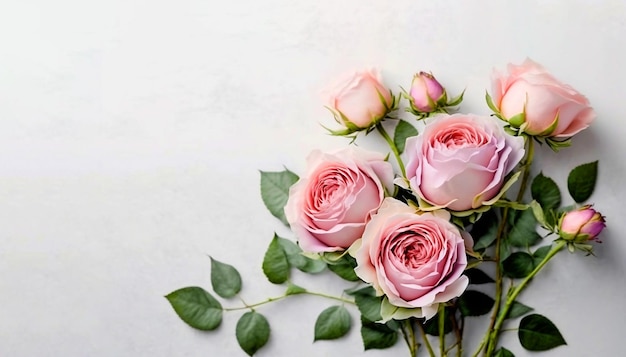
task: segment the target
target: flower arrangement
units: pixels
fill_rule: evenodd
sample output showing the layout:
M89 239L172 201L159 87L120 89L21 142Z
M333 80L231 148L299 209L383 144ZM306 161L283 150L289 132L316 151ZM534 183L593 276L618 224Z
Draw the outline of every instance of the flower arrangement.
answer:
M181 319L192 327L202 330L214 330L220 325L224 311L247 310L238 320L235 338L246 353L253 356L270 338L270 322L256 307L300 294L318 295L338 302L321 313L314 325L314 340L336 339L345 335L353 325L347 305L357 305L364 350L388 348L403 338L412 357L422 353L431 356L514 356L498 342L502 331L520 317L517 330L521 347L531 351L545 351L566 343L558 328L547 318L520 302L520 294L555 255L562 251L592 255L594 245L605 226L605 218L589 204L585 204L594 191L598 161L578 165L569 174L566 187L575 205L563 206L560 187L542 172L531 178L531 169L538 144L557 151L569 146L574 135L588 127L596 116L587 99L573 88L559 81L533 60L526 60L522 65L509 65L507 73L495 72L486 101L493 113L490 117L461 113L456 109L463 100L463 93L449 100L446 90L431 73L416 73L409 89L396 96L384 85L378 73L372 70L358 72L338 83L327 104L340 128L327 130L333 135L350 138L350 146L335 152L314 151L307 157L307 170L300 176L290 171L261 172L261 196L270 213L292 228L296 241L274 235L265 254L262 268L270 283L285 285L285 295L236 308L224 308L219 300L201 287L185 287L165 296ZM290 271L294 268L310 274L329 272L346 281L345 295L335 297L310 291L290 281ZM232 265L211 258L211 280L213 292L225 300L239 295L243 279ZM463 349L465 318L485 315L484 335L474 352ZM388 144L390 152L371 151L356 145L359 136L375 132ZM472 288L478 284L495 284L492 296ZM414 119L401 118L399 109L402 98L409 102L405 109Z

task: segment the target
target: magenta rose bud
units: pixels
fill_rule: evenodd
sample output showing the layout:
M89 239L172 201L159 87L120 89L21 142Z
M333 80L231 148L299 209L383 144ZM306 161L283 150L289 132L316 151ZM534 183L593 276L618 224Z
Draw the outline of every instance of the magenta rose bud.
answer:
M461 114L453 114L439 117L427 124L421 134L406 140L406 172L412 191L426 203L438 208L447 208L453 211L468 211L493 204L503 195L506 188L504 179L515 167L524 156L524 142L522 137L516 137L506 134L495 118Z
M371 69L353 73L339 82L331 92L328 105L335 115L336 120L347 129L353 132L364 129L376 124L386 116L394 108L394 99L389 89L385 87L382 83L381 77L377 71Z
M382 307L381 312L384 321L393 318L406 318L410 316L430 318L436 314L438 305L461 295L468 285L468 278L462 275L467 264L467 258L465 252L465 241L459 229L448 221L450 215L446 212L417 214L414 209L399 201L392 198L386 198L381 207L366 227L360 245L353 254L357 262L356 273L360 278L374 287L378 296L385 295L389 304L395 306L390 317ZM397 308L405 309L399 312Z
M583 243L590 240L597 240L598 236L606 226L605 221L605 217L591 207L591 205L585 205L577 210L571 211L562 216L559 223L559 233L560 237L568 241L572 241L576 243Z
M289 197L284 210L287 219L298 240L300 246L304 251L317 253L343 250L351 246L353 242L361 237L367 223L380 206L387 192L393 193L393 168L385 159L385 155L352 146L335 153L324 153L314 150L307 158L307 172L289 189Z
M520 65L509 64L507 75L495 71L492 80L492 101L501 116L513 126L530 135L566 139L588 127L595 117L595 113L591 107L587 98L568 85L564 84L551 75L540 65L528 59Z
M411 99L410 100L413 111L424 113L430 113L436 110L440 104L437 102L444 98L445 90L443 86L438 82L432 74L424 72L420 72L414 76L409 94Z

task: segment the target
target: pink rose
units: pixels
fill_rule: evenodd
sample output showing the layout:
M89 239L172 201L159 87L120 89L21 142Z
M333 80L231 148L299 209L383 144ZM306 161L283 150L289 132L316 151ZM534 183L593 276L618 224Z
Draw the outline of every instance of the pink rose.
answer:
M431 205L456 211L465 211L492 204L503 194L502 190L506 175L512 171L524 155L524 139L506 134L496 119L489 117L481 117L473 115L456 114L438 117L427 125L420 135L407 139L406 144L407 164L406 169L411 188L419 197Z
M362 129L367 128L375 124L385 117L391 110L394 105L394 99L390 91L381 82L380 74L374 70L366 70L354 73L350 76L345 78L332 90L329 100L329 107L334 112L339 123L349 129Z
M413 108L416 112L427 113L435 111L439 105L438 101L444 97L445 91L443 87L435 78L431 73L421 72L414 76L409 94L411 98L410 103Z
M437 212L448 216L444 218L432 213L416 214L414 209L399 201L388 197L367 226L359 247L354 254L357 262L356 273L360 278L374 287L379 296L384 294L391 305L402 308L414 309L410 316L430 318L436 314L438 305L462 294L468 285L468 278L462 275L467 264L467 258L465 252L465 242L459 229L448 221L449 215L445 210ZM390 319L383 311L383 320Z
M529 59L521 65L508 64L508 76L495 71L492 81L493 103L504 119L508 121L513 127L518 128L523 132L533 135L561 138L568 138L588 127L594 118L595 114L586 97L568 85L562 83L547 72L543 67Z
M579 243L583 243L590 240L597 240L597 237L606 226L605 219L600 213L591 208L591 205L586 205L578 209L567 213L560 219L559 226L559 234L563 239Z
M307 158L308 171L290 188L288 201L285 207L285 215L303 250L307 252L322 252L342 250L349 247L356 240L360 238L366 224L379 207L385 196L385 190L393 193L393 170L391 164L385 161L385 155L352 146L332 154L313 151Z

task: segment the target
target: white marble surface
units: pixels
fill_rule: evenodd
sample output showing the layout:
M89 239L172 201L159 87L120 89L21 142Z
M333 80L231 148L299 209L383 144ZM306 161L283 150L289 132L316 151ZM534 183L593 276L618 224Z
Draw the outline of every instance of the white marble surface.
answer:
M344 139L328 137L318 124L334 124L319 97L320 90L345 71L371 65L381 68L388 86L408 86L414 71L430 70L454 93L467 88L463 111L487 114L483 99L492 68L531 57L588 96L599 115L592 127L575 138L573 147L558 156L542 149L544 172L563 184L568 170L575 165L601 158L599 183L593 199L610 224L594 259L563 254L540 275L522 301L554 320L569 344L554 350L551 356L618 356L621 350L626 288L626 240L619 227L623 220L626 135L624 108L626 8L624 1L526 1L308 0L58 1L29 0L0 2L0 345L1 356L243 356L233 334L237 313L227 315L218 333L196 332L181 322L162 296L187 284L210 287L208 254L237 266L244 278L243 297L252 302L283 291L265 280L260 268L263 253L274 231L289 235L266 211L259 196L259 170L304 169L304 156L313 148L332 149L346 144ZM362 352L357 328L343 341L312 343L314 317L331 302L311 297L300 297L259 310L271 318L273 338L258 356L353 356ZM330 278L295 276L297 283L322 291L340 293L343 285ZM406 353L401 341L391 351L366 351L365 356L397 356ZM509 331L502 342L519 356L527 356ZM482 329L480 319L469 324ZM468 340L480 333L469 331Z

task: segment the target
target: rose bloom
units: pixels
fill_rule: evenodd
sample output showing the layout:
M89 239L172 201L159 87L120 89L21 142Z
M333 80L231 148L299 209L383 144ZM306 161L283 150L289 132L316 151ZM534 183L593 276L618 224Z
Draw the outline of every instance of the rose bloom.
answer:
M432 74L424 72L420 72L414 76L409 94L412 100L411 103L415 110L420 112L427 113L433 112L437 108L438 104L437 102L444 96L445 90L442 85L438 82Z
M473 115L456 114L438 117L427 125L420 135L407 139L406 144L407 163L406 169L411 188L417 195L429 204L439 207L444 207L454 211L464 211L478 208L484 205L494 204L489 200L497 200L501 195L505 176L512 171L524 155L524 142L522 137L516 137L506 134L496 119L489 117L481 117Z
M307 158L308 171L289 189L289 198L284 210L287 219L302 249L307 252L322 252L342 250L349 247L356 240L360 238L366 224L379 207L385 196L385 190L393 193L393 170L391 164L385 161L385 155L351 146L333 154L314 151Z
M597 240L598 235L601 233L606 226L605 217L591 207L591 205L586 205L578 209L571 211L562 216L559 223L559 234L563 239L579 243L583 243L590 240Z
M436 213L446 215L445 219L432 213L416 214L414 209L399 201L392 198L387 198L377 213L367 225L360 246L354 254L357 262L356 273L360 278L374 287L379 296L384 294L391 305L403 308L413 309L410 316L430 318L436 314L438 305L461 295L468 285L468 278L462 274L467 264L467 258L465 252L465 242L459 229L448 221L449 213L440 210Z
M562 83L550 74L540 65L528 59L520 65L509 64L507 75L495 71L492 80L493 102L503 117L514 126L531 135L537 135L560 138L568 138L588 127L594 118L595 114L586 97L568 85ZM524 113L524 117L516 120L514 116ZM558 116L558 121L555 127L551 128Z
M340 123L348 128L353 125L359 128L366 128L376 123L386 116L393 105L393 98L390 91L382 84L381 77L377 71L371 69L353 73L339 82L331 92L329 100L329 108L335 112Z

